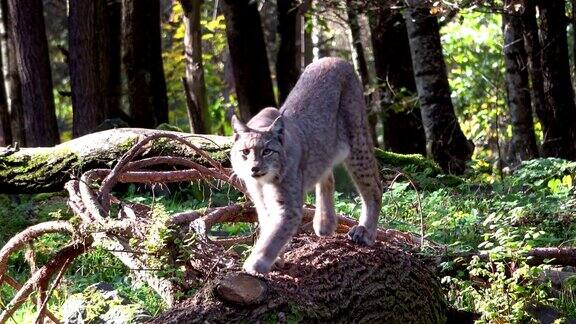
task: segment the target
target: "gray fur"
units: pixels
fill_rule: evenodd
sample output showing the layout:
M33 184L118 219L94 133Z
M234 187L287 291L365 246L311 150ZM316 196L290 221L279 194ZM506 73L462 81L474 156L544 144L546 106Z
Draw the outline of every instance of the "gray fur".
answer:
M378 217L381 204L382 187L376 161L374 157L372 140L368 132L366 112L362 87L352 66L343 60L332 58L325 58L308 65L281 109L265 108L245 125L233 116L235 142L231 151L231 160L234 171L245 183L257 210L261 230L259 238L243 267L246 271L254 273L267 273L296 231L301 220L304 192L316 187L316 209L313 225L316 234L320 236L332 236L337 226L333 202L334 180L331 169L337 164L343 162L356 185L362 200L362 212L358 226L352 228L348 234L349 238L357 243L369 245L374 243Z

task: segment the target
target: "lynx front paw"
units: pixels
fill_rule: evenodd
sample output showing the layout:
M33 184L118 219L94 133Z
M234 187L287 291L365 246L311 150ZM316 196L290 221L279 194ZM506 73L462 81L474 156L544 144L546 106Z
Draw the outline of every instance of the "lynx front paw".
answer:
M269 262L261 257L249 256L246 260L243 265L243 270L251 274L265 274L269 272L270 271L273 264L272 262Z
M347 235L349 239L356 243L369 246L374 244L376 235L375 231L370 231L365 227L361 225L357 225L353 227L352 227L348 233Z

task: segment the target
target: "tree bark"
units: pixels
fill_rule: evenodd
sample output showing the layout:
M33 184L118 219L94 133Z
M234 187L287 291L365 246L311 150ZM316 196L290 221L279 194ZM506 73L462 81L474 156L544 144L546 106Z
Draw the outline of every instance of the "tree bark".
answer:
M43 12L43 5L41 0L8 0L11 27L13 31L19 75L21 84L26 142L26 146L49 146L60 142L56 119L51 72Z
M263 35L260 16L257 8L258 2L247 0L222 0L221 4L226 20L226 32L230 54L237 98L239 104L240 118L245 121L256 114L263 108L276 105Z
M202 134L209 133L210 129L210 123L208 107L206 96L206 89L204 77L204 72L202 56L201 29L200 21L201 17L200 12L202 6L203 0L180 0L184 12L183 20L185 28L184 44L186 63L186 82L188 95L191 101L188 106L190 128L192 132ZM197 119L192 117L197 115Z
M6 74L5 79L8 105L10 114L11 131L14 142L18 142L22 146L26 146L26 142L22 102L21 85L18 70L14 40L14 32L12 29L8 7L8 0L1 0L2 22L5 32L2 38L2 48L4 52L4 63L6 67Z
M504 4L503 23L504 45L503 49L506 67L506 72L505 76L507 91L507 100L511 117L512 131L511 149L514 162L518 162L531 159L538 157L538 149L534 129L534 122L531 107L530 92L527 66L526 68L527 56L524 44L523 36L522 17L520 13L514 10L512 0L506 0Z
M543 155L549 157L558 157L572 160L576 159L576 111L576 107L574 103L574 93L571 82L567 43L565 7L564 1L542 1L538 4L540 11L540 32L542 51L542 67L546 105L546 118L541 121L548 124L542 145Z
M69 7L68 26L70 79L72 94L73 116L73 137L78 137L93 132L105 119L110 118L108 107L108 86L109 76L108 69L110 65L108 58L109 51L107 47L109 43L109 34L107 14L107 5L105 1L82 0L69 0Z
M3 68L3 56L0 52L0 146L6 146L11 145L13 141L12 137L11 122L10 114L6 95Z
M381 103L383 112L384 148L399 153L413 153L426 154L426 139L420 109L417 105L413 107L401 104L402 97L415 95L417 91L413 72L409 41L404 20L401 13L392 9L387 6L383 6L374 11L369 17L372 44L375 63L375 68L381 96Z
M130 115L133 120L133 126L151 128L168 121L168 108L165 79L162 58L160 12L160 0L123 0L123 43L124 51L123 60L127 77L129 106Z
M524 41L527 56L528 70L530 81L530 88L532 108L541 123L543 134L548 134L548 125L546 109L546 105L544 91L544 85L542 69L541 49L538 32L538 27L536 19L535 0L528 0L525 4L524 13L522 16L523 21Z
M277 28L278 34L280 39L276 62L276 75L279 97L279 105L283 103L298 80L301 72L301 17L299 7L299 1L293 0L277 0L277 7L278 23Z
M121 110L122 88L122 69L121 65L122 61L122 5L121 0L108 0L106 10L107 25L108 29L106 41L107 41L106 47L108 51L107 56L108 65L107 98L107 116L114 118L119 118L125 116Z
M361 247L340 236L322 239L303 235L295 237L285 255L285 267L262 278L232 271L222 271L215 279L210 281L191 298L179 304L156 318L152 323L227 322L310 322L355 323L371 322L378 323L445 323L447 309L440 284L429 265L411 254L392 244L378 242L372 247Z
M421 107L421 112L426 138L426 148L428 155L434 159L445 171L458 174L463 173L466 167L466 162L470 159L473 149L472 143L467 140L461 130L450 98L451 92L447 77L446 67L441 46L438 21L436 17L430 15L430 9L426 6L419 7L412 3L405 13L405 18L407 29L417 90Z

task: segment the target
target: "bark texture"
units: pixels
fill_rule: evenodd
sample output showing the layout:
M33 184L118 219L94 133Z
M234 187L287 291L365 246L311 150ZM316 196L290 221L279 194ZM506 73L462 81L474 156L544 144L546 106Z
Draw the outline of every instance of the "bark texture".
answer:
M5 79L10 117L11 129L13 141L18 143L22 146L26 146L26 140L23 113L21 86L18 69L14 39L14 33L10 18L8 7L8 0L0 0L2 15L2 20L5 30L2 40L2 48L4 52L5 61L3 62L6 67L6 77Z
M52 80L43 12L43 5L41 0L8 0L11 28L13 32L19 76L21 83L23 110L23 116L27 146L50 146L60 142L56 119L53 92Z
M538 157L538 149L534 129L534 123L532 112L527 64L527 56L524 44L522 18L519 12L514 12L512 0L505 0L503 17L504 53L506 68L505 76L507 91L507 99L512 127L512 141L511 153L513 156L512 160L517 163L518 162L531 159Z
M2 61L3 56L0 52L0 146L4 146L11 145L13 141L12 136L11 124L11 120L9 110L6 93L4 85L3 60Z
M107 15L107 5L105 1L82 0L71 0L69 4L68 29L69 47L69 64L73 111L73 137L78 137L93 132L105 119L110 118L108 107L108 84L109 78L108 69L110 65L108 58L108 51L109 33Z
M538 27L536 17L536 11L535 0L529 0L525 2L524 13L522 16L523 21L524 43L527 56L528 70L530 81L531 98L532 108L541 124L544 135L548 133L548 126L546 108L546 104L544 92L544 84L542 70L541 49L538 32Z
M405 23L401 13L386 6L382 6L370 13L369 19L375 64L375 68L381 96L381 106L383 112L384 148L399 153L415 153L426 154L425 135L419 106L402 105L403 96L416 96L416 91L409 44Z
M549 157L558 157L572 160L576 159L576 111L576 107L574 103L574 92L571 83L567 42L565 7L564 1L542 1L538 4L540 11L540 33L542 49L542 69L544 84L544 91L546 107L546 117L540 121L547 124L546 131L542 145L543 155Z
M426 153L435 160L445 171L458 174L464 172L466 165L472 154L473 144L466 139L458 123L450 97L451 93L447 77L446 67L441 46L438 21L436 17L430 15L430 9L425 6L417 6L412 4L405 12L405 17L412 59L415 80L421 107L421 112L426 138Z
M180 0L184 12L183 20L185 28L184 42L186 65L186 89L188 93L188 112L190 128L193 133L198 133L203 134L210 132L210 123L207 100L206 99L206 89L204 77L204 72L202 56L201 29L200 21L201 17L200 12L202 6L203 0Z
M260 16L258 10L258 2L247 0L224 0L220 2L226 19L226 32L230 54L237 98L239 104L240 118L246 122L252 116L256 114L263 108L276 105L272 84L262 29Z
M279 99L279 104L282 104L296 83L300 75L301 71L301 17L299 7L300 1L294 0L277 0L277 9L278 23L277 28L279 39L279 45L276 62L276 78L278 87Z
M446 306L439 282L426 263L395 245L379 241L372 247L361 247L340 236L325 239L307 236L299 236L294 239L285 255L285 267L279 271L275 271L257 281L242 277L234 273L224 273L197 292L193 298L185 301L158 317L152 322L159 323L249 322L265 321L280 322L291 320L298 322L322 322L341 323L364 322L395 323L440 323L446 321Z
M124 51L123 60L127 77L129 106L130 116L133 120L133 126L151 128L168 121L168 107L166 91L166 85L161 54L160 15L160 0L123 0L123 45Z
M121 110L122 88L122 69L121 65L122 57L122 5L121 0L107 0L106 15L108 32L105 41L107 41L106 47L107 51L108 76L107 85L107 107L108 115L112 118L119 118L125 114Z

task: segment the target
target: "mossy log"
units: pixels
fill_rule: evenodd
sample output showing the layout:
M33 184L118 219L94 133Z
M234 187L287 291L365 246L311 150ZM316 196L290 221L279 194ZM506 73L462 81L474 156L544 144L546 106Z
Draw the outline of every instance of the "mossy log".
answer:
M446 321L446 305L439 281L432 271L432 265L393 243L379 241L373 247L363 247L352 243L342 235L326 238L303 234L294 238L285 255L283 267L265 276L253 277L231 269L219 274L205 285L190 299L184 301L156 318L154 323L295 322L329 322L338 323L361 322L386 323L441 323Z
M0 193L8 193L12 194L49 192L63 190L64 183L74 177L78 177L86 170L102 167L111 167L138 139L161 132L170 133L186 137L190 142L206 152L225 167L229 165L229 150L232 143L230 137L207 135L193 135L185 133L146 129L130 128L120 128L95 133L80 137L53 147L23 148L16 150L10 148L0 149ZM434 162L419 155L404 155L377 150L376 155L383 167L383 172L390 174L390 168L398 170L404 170L409 174L413 172L424 172L435 179L441 174L441 170ZM188 147L174 141L165 140L154 143L146 152L144 157L167 155L187 158L205 165L204 161Z

